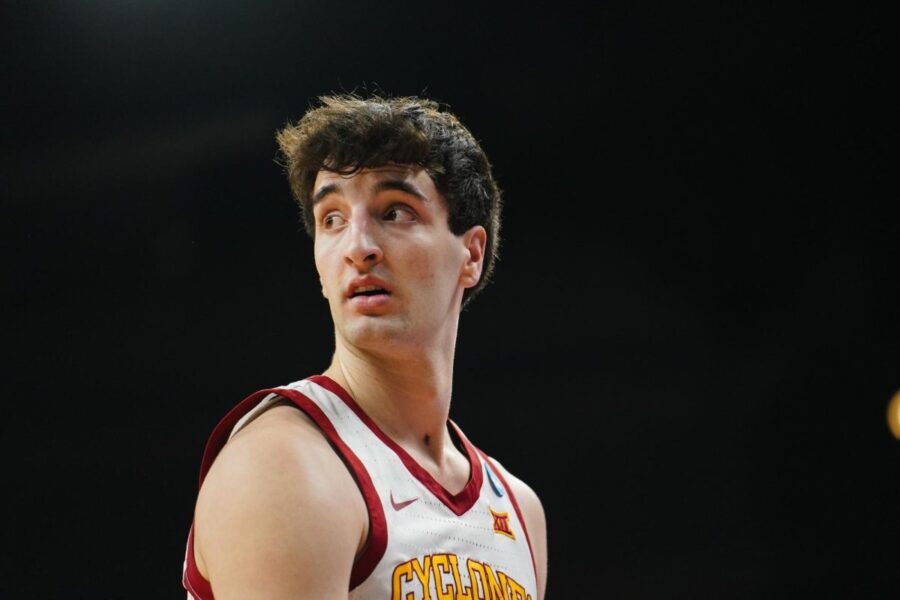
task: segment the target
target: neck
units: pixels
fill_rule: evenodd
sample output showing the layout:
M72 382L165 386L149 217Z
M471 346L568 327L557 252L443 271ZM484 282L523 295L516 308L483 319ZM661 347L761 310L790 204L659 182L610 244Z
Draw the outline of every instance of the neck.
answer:
M382 431L413 454L428 456L439 465L443 462L443 455L452 443L448 436L447 428L452 390L454 338L449 344L433 347L431 352L419 351L390 356L377 355L338 342L331 365L324 373L343 387Z

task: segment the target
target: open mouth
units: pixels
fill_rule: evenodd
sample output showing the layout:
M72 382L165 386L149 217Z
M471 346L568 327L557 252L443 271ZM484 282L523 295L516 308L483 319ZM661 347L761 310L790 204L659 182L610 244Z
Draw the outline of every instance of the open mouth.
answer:
M375 286L363 286L358 288L351 294L351 298L362 296L389 295L388 291L382 288Z

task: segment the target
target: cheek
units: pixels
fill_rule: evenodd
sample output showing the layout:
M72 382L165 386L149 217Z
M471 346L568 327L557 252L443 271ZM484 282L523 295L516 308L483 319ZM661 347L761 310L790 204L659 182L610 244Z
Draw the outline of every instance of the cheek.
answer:
M424 246L407 252L407 261L410 271L415 272L423 281L434 282L442 278L442 276L450 267L451 258L446 248L442 247L434 247Z
M317 246L314 257L314 264L321 283L322 287L327 289L329 286L330 273L334 271L333 261L330 257L328 251L323 251Z
M435 289L440 288L442 293L456 285L459 281L460 263L458 259L458 249L452 246L446 246L439 250L428 253L423 252L419 255L421 259L416 260L416 270L419 274L420 279L431 288Z

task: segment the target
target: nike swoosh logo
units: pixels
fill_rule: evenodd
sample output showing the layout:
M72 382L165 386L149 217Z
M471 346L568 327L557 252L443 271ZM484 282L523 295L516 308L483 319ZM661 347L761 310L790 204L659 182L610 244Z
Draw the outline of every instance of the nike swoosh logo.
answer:
M399 511L405 508L419 499L417 496L411 499L400 502L395 501L391 490L390 496L390 500L391 504L395 511Z

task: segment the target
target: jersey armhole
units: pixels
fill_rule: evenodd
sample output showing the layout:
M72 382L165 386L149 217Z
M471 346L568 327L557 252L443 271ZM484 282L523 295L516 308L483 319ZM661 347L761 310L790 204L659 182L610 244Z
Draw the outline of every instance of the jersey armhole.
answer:
M492 470L495 475L499 478L501 483L509 495L512 504L516 514L525 534L526 541L529 549L536 582L538 577L536 562L532 545L528 531L526 522L524 518L514 492L496 463L482 451L479 448L478 451L484 461Z
M361 553L355 560L352 568L349 589L352 590L368 578L383 556L387 546L387 527L383 508L371 478L362 462L340 437L330 420L316 403L297 390L285 388L263 389L246 398L231 410L214 429L205 448L201 463L199 482L201 486L215 458L227 442L238 423L268 396L274 394L278 396L267 409L280 404L293 405L309 417L324 434L350 472L361 492L367 508L369 523L369 532ZM202 575L196 565L193 549L194 530L191 525L184 563L183 586L193 599L200 600L214 600L211 585Z
M196 565L193 549L194 532L192 524L190 529L185 556L183 576L182 584L189 596L189 600L214 600L210 582L206 580L200 572Z
M344 442L327 416L317 404L299 391L294 389L275 389L271 391L289 400L309 417L323 433L344 463L356 482L366 504L369 521L369 532L362 551L353 564L350 581L350 590L354 589L369 577L385 553L387 545L387 528L385 514L379 497L369 474L362 462L349 446Z

